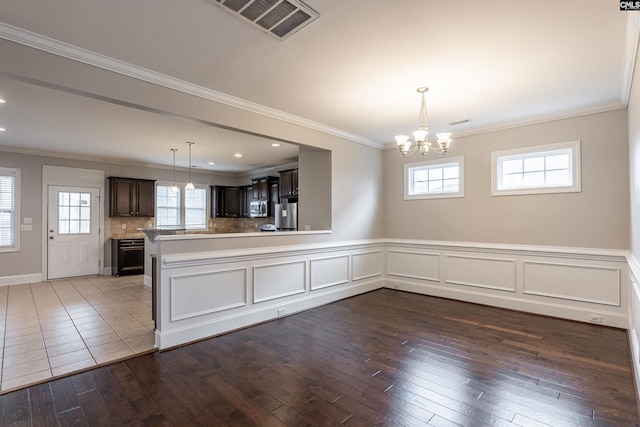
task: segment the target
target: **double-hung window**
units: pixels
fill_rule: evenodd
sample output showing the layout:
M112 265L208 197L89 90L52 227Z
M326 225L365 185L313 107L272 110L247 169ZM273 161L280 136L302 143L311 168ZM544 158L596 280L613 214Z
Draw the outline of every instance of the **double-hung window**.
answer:
M492 196L505 195L551 193L577 192L581 191L580 162L580 141L569 142L502 151L492 153Z
M15 252L20 250L20 236L19 229L20 219L19 214L20 174L20 169L6 168L0 167L0 252Z
M404 199L452 198L464 196L464 160L462 156L415 163L405 164L404 183Z
M179 187L176 192L171 190L172 185L166 185L158 184L156 187L156 227L177 227L189 229L207 229L207 188L197 188L190 190Z

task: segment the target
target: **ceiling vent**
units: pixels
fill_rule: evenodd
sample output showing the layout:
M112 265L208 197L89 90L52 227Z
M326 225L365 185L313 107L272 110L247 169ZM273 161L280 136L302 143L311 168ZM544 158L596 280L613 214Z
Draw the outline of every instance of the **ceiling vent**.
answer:
M215 0L216 4L220 5L222 9L250 23L280 40L284 40L310 23L319 17L318 13L305 4L298 0Z

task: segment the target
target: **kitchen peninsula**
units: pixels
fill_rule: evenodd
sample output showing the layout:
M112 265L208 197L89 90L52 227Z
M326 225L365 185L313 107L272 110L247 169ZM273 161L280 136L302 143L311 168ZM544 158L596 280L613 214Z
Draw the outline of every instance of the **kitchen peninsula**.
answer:
M155 275L151 271L151 261L145 267L145 277L153 275L156 328L155 345L162 350L297 312L382 287L382 241L323 243L323 235L331 234L331 230L293 231L266 233L194 234L156 235L152 242L149 236L154 231L146 230L145 245L152 245L155 255Z

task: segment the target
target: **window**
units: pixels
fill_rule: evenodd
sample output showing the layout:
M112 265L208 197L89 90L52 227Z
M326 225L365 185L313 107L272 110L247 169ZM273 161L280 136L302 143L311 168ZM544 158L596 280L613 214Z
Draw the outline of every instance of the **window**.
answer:
M156 190L156 223L157 227L183 227L187 229L207 229L207 190L204 188L196 188L192 190L187 190L183 188L179 188L177 192L171 191L171 185L157 185Z
M505 195L551 193L576 192L581 191L580 182L580 141L569 142L532 147L523 149L509 150L492 153L492 195Z
M185 210L185 228L190 229L203 229L207 228L206 196L207 190L200 188L196 188L192 190L185 190L185 204L184 202Z
M91 234L91 193L65 192L59 192L58 211L58 234Z
M181 188L176 192L172 192L170 186L157 185L156 192L156 223L158 227L176 227L180 226L180 200Z
M464 166L463 157L455 157L417 163L405 164L405 175L404 184L405 200L416 199L441 198L452 198L464 196Z
M20 169L0 168L0 252L12 252L19 251L20 234L18 229L19 225L19 205L20 183Z

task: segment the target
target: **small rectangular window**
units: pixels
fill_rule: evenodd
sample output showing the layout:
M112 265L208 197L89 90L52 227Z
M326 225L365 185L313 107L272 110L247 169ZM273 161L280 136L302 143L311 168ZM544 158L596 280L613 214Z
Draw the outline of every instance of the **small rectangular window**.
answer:
M0 252L10 252L19 251L20 247L19 245L20 239L19 226L20 218L19 214L20 174L20 169L6 168L0 168Z
M418 199L464 197L464 168L463 157L455 157L415 163L405 164L404 193L404 200Z
M504 195L577 192L581 191L580 178L580 140L570 142L530 147L522 149L507 150L492 153L492 195Z

